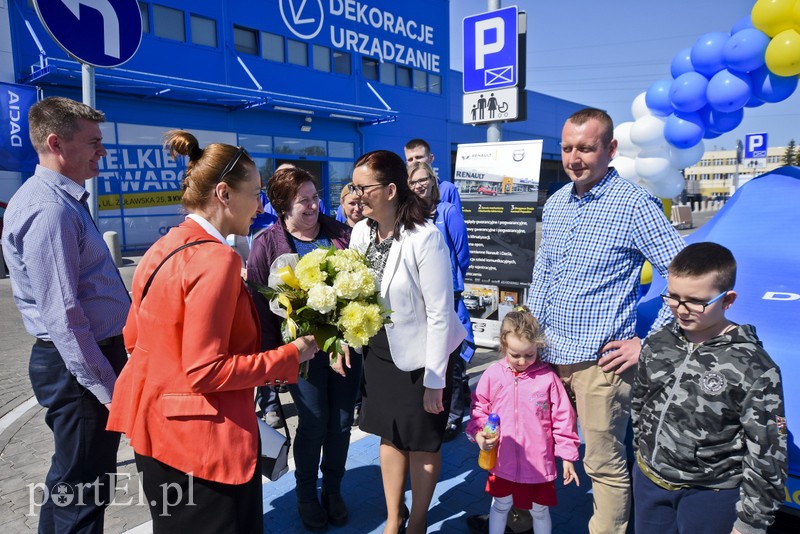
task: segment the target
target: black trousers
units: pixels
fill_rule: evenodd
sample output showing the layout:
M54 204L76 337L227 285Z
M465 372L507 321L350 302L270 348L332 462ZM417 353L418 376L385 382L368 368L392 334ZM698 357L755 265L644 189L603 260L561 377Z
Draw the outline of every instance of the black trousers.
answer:
M264 534L260 456L252 479L245 484L233 485L214 482L190 476L151 457L135 454L135 458L145 496L150 507L154 534L172 534L180 532L199 533ZM218 453L225 454L225 450Z
M103 534L104 512L112 497L111 474L116 472L116 457L121 434L106 431L109 410L100 403L94 395L81 385L68 370L61 355L52 343L38 341L32 348L29 366L29 374L33 390L38 402L46 408L45 421L53 434L55 449L45 483L47 494L43 498L38 527L40 533L73 532ZM110 344L100 348L118 375L128 359L121 335Z

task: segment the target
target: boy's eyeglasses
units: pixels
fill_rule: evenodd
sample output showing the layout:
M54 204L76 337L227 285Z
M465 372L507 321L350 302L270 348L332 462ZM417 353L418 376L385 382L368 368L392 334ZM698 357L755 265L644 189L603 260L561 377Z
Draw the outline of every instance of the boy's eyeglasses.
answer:
M223 170L220 175L219 182L222 182L226 176L228 174L233 171L234 168L243 154L245 153L245 149L241 146L237 146L237 150L232 158Z
M352 184L348 184L348 191L353 194L359 197L364 195L366 191L370 188L377 187L384 187L386 184L373 184L361 186Z
M677 310L682 304L688 312L698 314L704 313L707 307L713 304L721 299L729 293L729 291L725 291L712 299L706 302L688 301L680 300L669 295L663 293L660 295L663 301L670 309Z

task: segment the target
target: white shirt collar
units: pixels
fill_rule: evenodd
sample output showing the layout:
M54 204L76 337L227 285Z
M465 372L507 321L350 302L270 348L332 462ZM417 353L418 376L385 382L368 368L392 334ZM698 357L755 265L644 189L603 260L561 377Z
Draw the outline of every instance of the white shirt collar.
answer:
M228 244L226 239L213 225L200 215L193 213L191 213L186 216L187 219L191 219L197 223L208 233L213 237L217 239L224 244Z

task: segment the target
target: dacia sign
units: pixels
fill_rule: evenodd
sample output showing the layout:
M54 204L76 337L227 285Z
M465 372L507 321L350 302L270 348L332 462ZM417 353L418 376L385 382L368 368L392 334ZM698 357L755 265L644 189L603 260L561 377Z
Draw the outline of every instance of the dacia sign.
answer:
M518 12L516 6L510 7L464 18L462 27L463 49L463 89L465 93L484 91L516 86L518 82Z

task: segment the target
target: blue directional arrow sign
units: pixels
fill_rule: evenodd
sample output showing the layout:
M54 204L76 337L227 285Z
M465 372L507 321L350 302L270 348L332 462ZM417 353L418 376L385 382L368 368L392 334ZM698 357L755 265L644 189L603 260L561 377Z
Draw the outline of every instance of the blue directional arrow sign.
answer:
M137 0L33 0L40 19L51 36L64 50L81 62L98 67L115 67L123 64L133 57L140 45L142 33L142 22Z
M517 86L518 59L517 34L518 14L516 6L510 7L463 18L463 81L465 93Z

